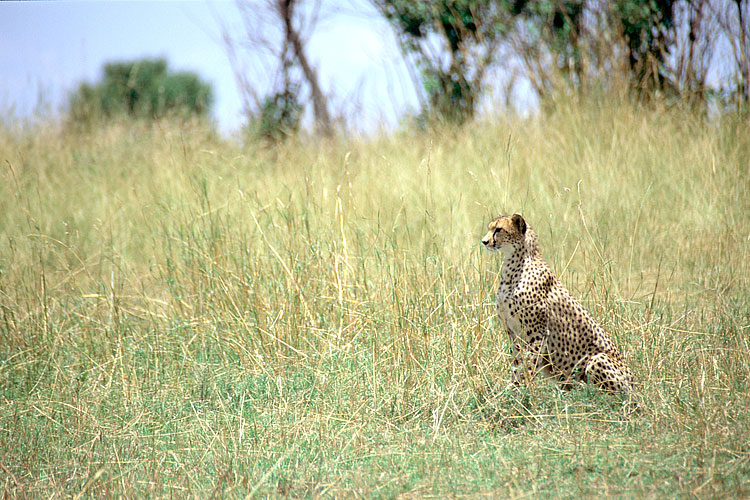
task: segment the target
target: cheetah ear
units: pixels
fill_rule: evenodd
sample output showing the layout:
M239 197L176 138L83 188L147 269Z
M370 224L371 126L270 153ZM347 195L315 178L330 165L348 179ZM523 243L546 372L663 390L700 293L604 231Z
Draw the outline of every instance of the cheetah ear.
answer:
M514 225L521 234L525 234L527 227L526 223L522 216L519 214L514 214L511 219Z

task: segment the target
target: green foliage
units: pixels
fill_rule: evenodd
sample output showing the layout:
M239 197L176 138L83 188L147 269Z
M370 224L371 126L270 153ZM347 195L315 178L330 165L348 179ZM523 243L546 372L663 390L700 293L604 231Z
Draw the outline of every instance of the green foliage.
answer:
M482 80L486 67L492 62L497 41L507 28L498 15L502 13L497 4L506 5L492 0L448 0L430 1L392 0L376 0L376 5L394 27L399 35L404 49L416 59L416 64L422 76L423 89L430 107L423 111L427 114L435 114L454 123L461 123L473 117L484 86ZM439 38L446 47L449 61L445 62L428 47L433 38ZM481 52L479 56L469 57L470 51Z
M580 84L582 55L579 39L582 28L584 9L585 4L584 0L561 1L531 1L522 0L513 2L510 10L512 15L523 22L526 28L527 45L544 45L550 50L555 58L558 69L568 78L568 83L575 85Z
M616 18L621 25L628 45L628 60L635 83L638 87L652 89L660 89L667 81L665 74L664 61L670 50L673 36L674 7L677 2L673 0L650 0L646 1L626 0L616 0L613 4L613 10Z
M145 59L140 61L110 63L105 65L103 80L95 86L84 82L70 98L70 116L73 121L79 123L88 123L95 120L100 116L108 118L122 116L134 118L157 119L173 115L187 116L192 115L204 116L208 113L213 101L213 93L210 85L191 72L170 72L164 59Z
M274 142L280 141L296 135L299 130L304 107L299 101L299 87L294 85L288 89L266 97L257 115L250 117L250 131L253 136Z
M627 49L629 77L634 86L648 92L661 89L668 83L664 62L672 46L674 33L674 7L677 2L672 0L651 0L647 1L617 0L605 8L610 18L606 27L615 30L621 30ZM511 10L512 14L523 20L526 27L527 46L544 45L554 56L558 68L573 87L580 87L584 78L582 64L585 51L590 51L587 56L595 61L602 55L597 53L599 40L587 47L583 47L581 42L586 4L583 0L561 1L543 1L533 2L522 0L513 3ZM594 33L594 37L601 37L601 33ZM607 29L601 26L597 29Z
M425 104L421 117L437 115L454 123L461 123L472 118L486 85L482 80L488 67L495 64L499 46L515 52L526 69L528 78L542 98L562 89L560 83L579 91L590 85L616 83L619 76L648 95L673 86L664 62L675 44L674 10L678 0L618 0L614 2L588 3L582 0L441 0L437 1L373 0L399 36L403 49L411 58L420 75ZM612 43L622 43L624 50L612 49ZM613 68L626 68L621 75L613 74ZM627 58L627 64L620 65L621 58ZM435 40L440 42L436 51Z

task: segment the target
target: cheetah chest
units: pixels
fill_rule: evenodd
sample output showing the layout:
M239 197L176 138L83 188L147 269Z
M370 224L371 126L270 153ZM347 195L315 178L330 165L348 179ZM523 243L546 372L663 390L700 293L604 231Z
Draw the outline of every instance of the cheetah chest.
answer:
M502 283L499 288L496 299L497 305L497 311L498 315L503 322L510 333L517 336L523 336L524 332L523 327L517 314L515 316L512 312L511 306L513 297L513 289L510 284Z

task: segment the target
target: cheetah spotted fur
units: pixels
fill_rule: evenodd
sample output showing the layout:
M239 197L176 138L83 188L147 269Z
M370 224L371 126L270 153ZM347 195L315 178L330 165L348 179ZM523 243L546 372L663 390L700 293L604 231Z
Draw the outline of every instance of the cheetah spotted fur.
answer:
M489 230L482 240L484 247L491 251L501 251L503 258L500 286L497 295L497 312L511 339L513 378L514 384L519 385L521 373L529 381L540 371L559 382L565 390L582 381L596 385L608 392L617 393L628 391L633 388L633 377L624 359L606 333L554 275L539 251L536 234L519 213L512 216L500 216L489 224Z

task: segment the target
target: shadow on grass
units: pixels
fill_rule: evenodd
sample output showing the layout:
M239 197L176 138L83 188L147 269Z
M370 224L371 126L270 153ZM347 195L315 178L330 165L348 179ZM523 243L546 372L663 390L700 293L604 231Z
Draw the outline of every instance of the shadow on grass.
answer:
M532 430L537 426L542 426L562 420L581 420L594 419L598 421L617 422L627 422L639 416L640 412L637 405L627 397L608 394L588 385L578 386L568 391L563 390L554 384L543 381L537 381L530 386L516 386L509 384L504 386L475 388L472 409L481 419L490 423L493 429L503 432L512 433L522 430Z

